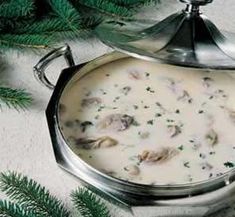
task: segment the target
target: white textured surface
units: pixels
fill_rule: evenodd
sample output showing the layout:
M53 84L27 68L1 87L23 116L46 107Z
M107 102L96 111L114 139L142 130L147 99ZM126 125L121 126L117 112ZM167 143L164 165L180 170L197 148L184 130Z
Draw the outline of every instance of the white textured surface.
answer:
M55 162L50 139L46 122L44 111L49 100L51 92L39 84L35 79L33 75L32 68L43 54L39 55L26 53L20 53L12 52L5 55L0 60L0 64L4 66L0 73L0 84L8 84L14 87L23 87L33 94L34 101L33 105L28 111L20 112L4 108L0 113L0 171L15 170L28 175L47 187L53 193L71 206L69 199L69 193L79 185L79 181L67 174L58 167ZM214 20L217 25L222 28L228 30L235 31L235 0L215 0L215 2L204 10L209 17ZM76 63L85 62L112 50L95 40L87 42L73 42L71 45L75 58ZM140 18L147 17L159 19L183 7L174 0L162 0L161 13L153 9L151 13L141 12ZM50 69L51 80L55 80L64 66L63 61L56 61ZM221 214L213 215L215 217L230 217L235 216L235 211L231 210L221 212ZM114 216L131 216L119 210L113 209Z

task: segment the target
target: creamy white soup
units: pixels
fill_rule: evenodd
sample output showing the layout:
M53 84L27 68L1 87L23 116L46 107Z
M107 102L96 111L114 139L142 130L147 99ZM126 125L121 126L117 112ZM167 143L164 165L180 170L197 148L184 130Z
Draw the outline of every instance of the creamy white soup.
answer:
M71 85L64 92L59 105L59 119L62 132L72 150L87 163L97 169L111 176L137 183L154 185L163 184L181 184L207 180L219 176L232 169L235 165L235 79L230 72L209 72L201 70L163 65L130 58L126 58L107 64L92 71Z

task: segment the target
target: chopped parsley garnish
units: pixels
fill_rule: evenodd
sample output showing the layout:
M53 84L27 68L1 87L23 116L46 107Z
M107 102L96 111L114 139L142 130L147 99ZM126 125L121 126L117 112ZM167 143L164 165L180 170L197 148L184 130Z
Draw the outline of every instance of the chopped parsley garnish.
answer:
M146 90L151 93L152 93L156 92L152 89L150 88L152 87L147 87Z
M155 117L161 117L162 115L163 114L157 113L156 113Z
M100 106L97 111L99 112L103 110L102 109L106 108L104 107L106 106Z
M113 100L113 102L115 102L121 98L118 96L114 98L116 99Z
M205 159L206 157L206 155L202 153L200 153L199 156L200 158Z
M137 105L133 105L133 106L136 111L139 107Z
M178 114L180 113L180 110L178 109L174 112Z
M146 77L149 77L150 75L150 73L146 72L145 73Z
M235 166L234 163L227 161L229 162L224 163L224 166L228 168L233 168Z
M152 125L153 125L154 121L153 120L149 120L148 122L147 120L147 124Z
M185 162L184 165L185 166L183 167L190 168L189 162Z
M133 120L132 125L135 126L140 126L140 122L139 124L136 120Z
M97 115L93 118L97 120L98 118L99 120L99 115Z
M184 146L182 145L177 148L181 151L185 150L184 149Z

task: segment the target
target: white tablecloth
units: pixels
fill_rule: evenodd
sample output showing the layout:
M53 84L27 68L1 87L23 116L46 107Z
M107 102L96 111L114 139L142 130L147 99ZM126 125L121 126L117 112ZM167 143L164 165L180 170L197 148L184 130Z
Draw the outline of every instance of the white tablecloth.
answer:
M67 203L69 207L72 207L69 197L70 191L80 185L77 180L60 169L57 165L55 161L46 121L44 112L52 92L39 84L33 76L32 68L43 54L38 54L26 52L11 52L3 54L0 60L0 83L15 87L23 87L33 95L34 101L32 106L26 112L19 112L5 108L0 111L0 171L13 170L23 173L33 178L49 189L56 196ZM220 27L235 32L235 0L215 0L214 3L202 10ZM73 51L76 63L80 63L90 60L112 50L104 45L97 40L81 41L70 43ZM165 16L183 7L183 5L174 0L162 0L161 10L152 9L152 11L147 13L145 9L140 15L141 18L161 19ZM50 78L55 81L64 65L63 60L59 59L50 68ZM235 212L232 209L213 216L220 217L228 217L235 216ZM129 214L114 208L112 210L113 216L131 216ZM1 193L0 197L5 197Z

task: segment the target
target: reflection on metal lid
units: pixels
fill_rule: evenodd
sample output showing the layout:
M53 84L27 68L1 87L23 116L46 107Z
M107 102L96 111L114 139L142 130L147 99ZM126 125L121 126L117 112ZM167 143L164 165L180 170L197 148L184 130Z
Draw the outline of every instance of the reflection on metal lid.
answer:
M110 46L136 57L153 61L161 61L170 64L204 68L219 69L235 69L235 34L222 33L208 18L201 13L199 9L200 5L204 5L212 2L212 0L180 0L188 5L186 9L178 13L176 13L155 24L151 21L141 20L143 21L107 21L99 25L95 30L96 33L103 42Z

